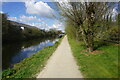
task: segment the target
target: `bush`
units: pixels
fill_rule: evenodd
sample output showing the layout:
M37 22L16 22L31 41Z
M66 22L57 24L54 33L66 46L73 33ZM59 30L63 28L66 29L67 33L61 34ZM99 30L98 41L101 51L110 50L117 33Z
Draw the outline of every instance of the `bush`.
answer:
M118 27L119 26L115 26L113 27L109 30L107 34L108 34L106 41L108 41L114 43L119 43L119 37L120 33Z

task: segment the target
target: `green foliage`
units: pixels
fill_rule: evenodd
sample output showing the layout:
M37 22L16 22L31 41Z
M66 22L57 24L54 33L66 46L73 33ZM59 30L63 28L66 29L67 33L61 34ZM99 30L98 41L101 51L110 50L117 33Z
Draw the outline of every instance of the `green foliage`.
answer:
M65 30L68 36L70 36L72 38L76 39L76 41L78 41L82 39L79 29L79 25L78 27L74 22L67 20L66 21L66 25Z
M15 70L14 69L10 69L10 68L5 70L4 73L2 73L2 77L5 77L6 76L6 78L9 78L10 76L15 73ZM7 75L7 76L6 76Z
M83 3L85 2L81 3L82 2L78 3L73 3L75 2L68 4L72 7L70 8L66 7L68 6L62 6L64 5L60 4L59 5L61 12L61 13L65 14L64 17L65 17L67 21L66 24L67 24L66 31L68 35L77 40L83 39L84 42L89 51L93 51L94 49L94 41L106 40L106 38L108 42L109 38L111 41L113 38L112 39L111 39L111 35L112 33L112 37L114 37L114 38L114 42L118 42L118 38L118 37L115 35L119 33L108 32L111 30L114 30L112 29L115 25L119 25L117 23L119 19L116 19L116 22L112 16L112 14L110 14L110 10L114 9L114 7L115 3L95 3L89 2ZM74 27L76 26L71 24L76 24L77 26L78 27ZM63 4L65 4L64 2ZM116 4L118 4L117 2ZM116 37L117 39L115 39Z
M2 14L2 37L3 41L8 41L9 38L9 41L13 40L11 41L17 40L21 40L22 34L21 35L22 32L20 28L10 24L10 21L7 20L7 15L6 14ZM18 38L18 36L19 36L19 37Z
M15 68L5 70L4 72L3 70L2 77L3 79L10 78L35 78L37 73L41 71L45 65L47 61L55 50L56 50L57 47L60 43L62 39L62 37L60 40L55 43L55 45L51 46L49 46L41 50L29 57L24 59L24 60L19 63L15 64L14 67Z
M67 26L66 27L66 33L73 38L76 38L75 27L73 27L69 25Z
M68 39L68 40L71 46L72 51L74 56L76 60L78 65L79 65L79 69L82 73L85 78L118 78L118 46L120 47L119 45L107 43L99 42L95 42L95 47L97 47L97 51L99 52L92 54L91 54L85 51L86 49L83 42L76 42L73 38L72 40L69 36Z
M2 16L2 35L3 39L2 37L4 43L8 42L21 41L33 39L39 38L50 37L55 37L62 33L61 31L52 29L49 31L42 30L37 28L38 27L34 27L32 26L26 25L26 27L23 28L25 29L21 29L21 26L24 25L25 26L25 24L23 24L12 21L7 20L7 15L5 14L1 14ZM15 24L17 25L12 25Z
M119 33L120 34L118 25L114 26L110 29L108 33L109 33L109 36L118 37Z
M118 25L112 25L112 27L110 27L110 29L106 31L103 35L102 40L104 40L114 43L119 43L119 37L120 33L118 27Z

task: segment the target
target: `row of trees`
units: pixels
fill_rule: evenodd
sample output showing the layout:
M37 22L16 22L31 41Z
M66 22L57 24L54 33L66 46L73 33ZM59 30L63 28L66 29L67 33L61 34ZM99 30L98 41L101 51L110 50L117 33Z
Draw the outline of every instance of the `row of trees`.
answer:
M21 41L33 39L42 38L55 37L62 33L63 32L53 29L52 29L48 31L42 30L35 27L30 26L28 27L24 27L24 29L21 28L21 26L19 26L11 24L11 22L13 23L13 21L8 21L10 20L7 20L7 15L6 14L0 14L1 15L2 15L2 38L3 42L8 42ZM19 22L18 24L20 24Z
M60 2L62 3L57 3L58 6L60 10L60 14L65 17L66 22L67 26L66 29L69 33L70 29L69 31L68 28L69 30L70 28L73 33L73 35L75 35L77 41L80 38L78 37L82 38L85 43L86 47L87 47L89 52L92 52L94 49L94 41L97 40L98 40L109 37L108 34L108 32L112 31L113 29L114 31L119 33L118 30L118 25L117 23L120 18L115 17L117 18L117 19L113 21L113 12L112 14L115 4L119 4L118 3L106 2ZM71 34L70 32L69 34Z

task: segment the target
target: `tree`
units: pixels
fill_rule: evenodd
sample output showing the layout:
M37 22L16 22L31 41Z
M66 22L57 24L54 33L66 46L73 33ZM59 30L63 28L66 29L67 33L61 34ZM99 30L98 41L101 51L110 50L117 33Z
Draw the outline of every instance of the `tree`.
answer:
M109 16L109 14L112 9L111 3L99 2L60 2L62 3L57 3L58 6L60 10L60 15L62 12L62 16L66 17L65 18L70 20L77 25L82 34L82 37L85 43L87 48L88 48L89 52L92 52L94 49L94 37L95 31L97 27L95 25L96 23L104 21L102 20L107 18L106 17L108 14Z

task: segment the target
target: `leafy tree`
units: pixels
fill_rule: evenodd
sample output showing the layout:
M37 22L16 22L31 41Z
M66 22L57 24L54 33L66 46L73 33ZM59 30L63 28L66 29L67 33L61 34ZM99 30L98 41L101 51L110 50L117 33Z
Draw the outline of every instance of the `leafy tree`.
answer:
M98 23L103 22L103 20L106 20L112 9L113 8L112 3L96 2L60 2L62 3L57 3L58 6L60 10L60 15L61 13L63 17L64 16L68 21L68 19L70 20L78 26L78 28L82 35L82 37L86 45L86 46L90 52L94 50L94 38L95 32L97 33L102 32L103 32L102 28L104 27L102 26L99 27L101 28L99 32L99 30L96 32L97 26L95 25Z
M0 15L2 15L2 36L3 42L8 42L21 41L35 39L40 38L55 37L62 33L62 32L58 30L52 29L48 31L43 30L39 29L36 27L31 26L23 24L8 20L7 19L7 14L1 14ZM24 29L21 28L21 26L23 26L24 25Z

